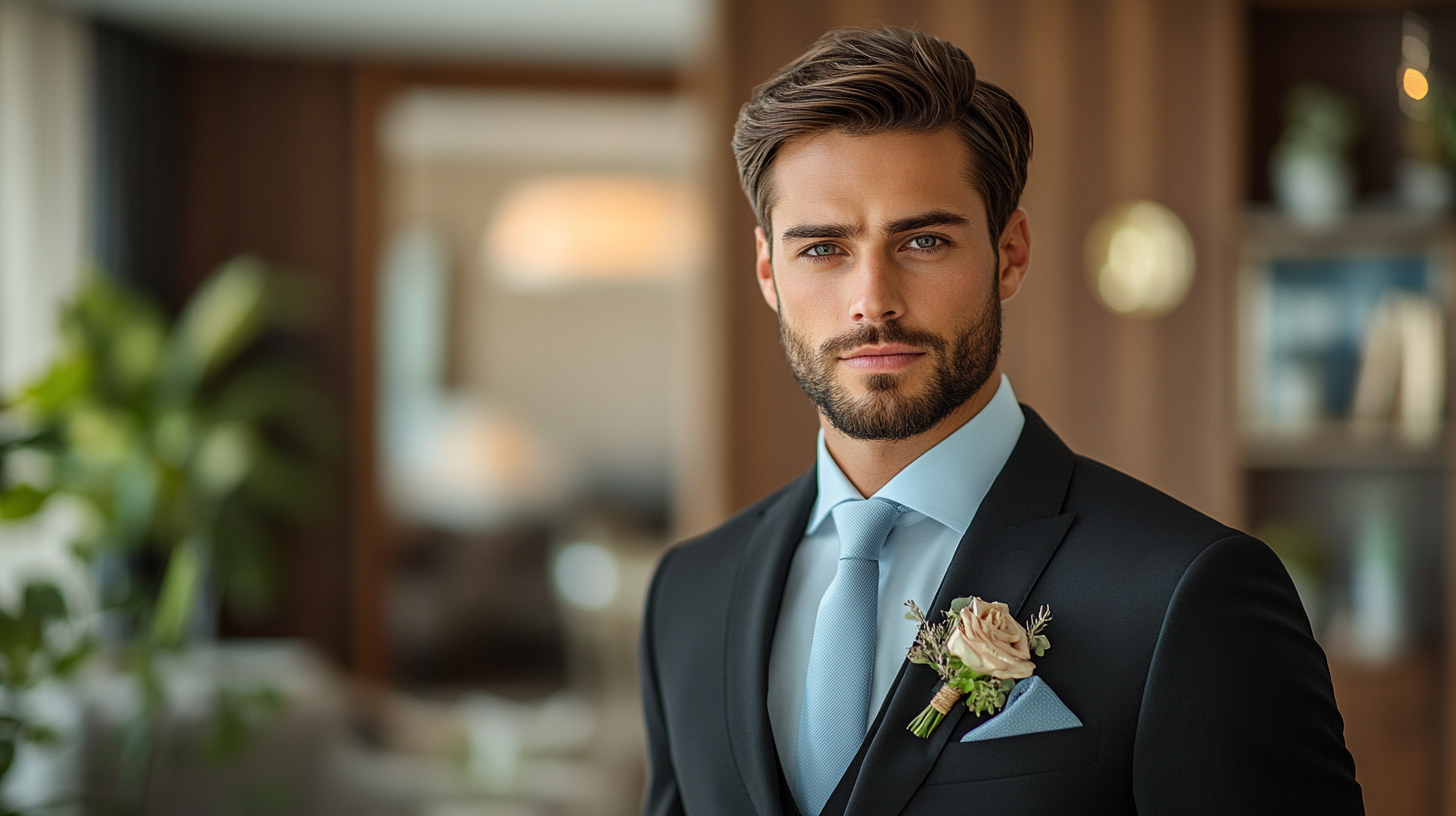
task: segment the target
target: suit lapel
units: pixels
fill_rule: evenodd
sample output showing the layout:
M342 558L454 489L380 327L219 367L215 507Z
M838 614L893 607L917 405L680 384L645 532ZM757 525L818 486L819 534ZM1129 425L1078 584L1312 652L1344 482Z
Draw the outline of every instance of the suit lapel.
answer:
M814 468L789 485L778 499L766 508L740 560L729 609L725 652L725 684L728 736L738 771L759 816L782 816L779 779L781 775L767 707L769 657L786 580L794 552L803 535L818 490Z
M975 595L989 600L1006 602L1018 620L1022 619L1022 605L1073 522L1075 514L1060 512L1075 462L1073 455L1033 411L1023 406L1026 422L1021 437L961 541L927 614L938 615L954 598ZM913 736L906 727L928 704L941 682L932 668L907 664L890 693L879 724L867 748L845 810L846 816L899 814L929 772L967 708L958 704L927 740Z

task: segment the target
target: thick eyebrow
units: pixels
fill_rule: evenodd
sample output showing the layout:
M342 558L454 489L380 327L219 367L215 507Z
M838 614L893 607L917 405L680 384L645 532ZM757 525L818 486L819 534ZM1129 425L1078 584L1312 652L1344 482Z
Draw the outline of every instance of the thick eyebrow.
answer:
M969 224L969 219L965 216L943 210L936 210L897 220L887 225L884 231L888 236L935 226L955 226ZM804 224L786 228L780 237L781 240L834 238L842 239L855 237L859 232L858 228L842 224Z
M786 229L781 235L781 240L800 239L833 238L852 238L858 233L858 229L846 225L838 224L816 225L809 224L807 225L799 225Z
M955 226L969 224L969 219L965 216L942 210L937 210L898 220L890 223L885 230L887 236L936 226Z

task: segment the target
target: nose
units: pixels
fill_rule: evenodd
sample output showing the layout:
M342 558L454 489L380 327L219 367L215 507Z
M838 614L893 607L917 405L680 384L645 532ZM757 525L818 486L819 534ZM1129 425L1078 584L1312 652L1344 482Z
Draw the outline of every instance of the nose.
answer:
M850 306L855 323L882 323L903 317L905 312L905 305L901 288L900 271L894 263L879 253L864 254L853 274L853 292Z

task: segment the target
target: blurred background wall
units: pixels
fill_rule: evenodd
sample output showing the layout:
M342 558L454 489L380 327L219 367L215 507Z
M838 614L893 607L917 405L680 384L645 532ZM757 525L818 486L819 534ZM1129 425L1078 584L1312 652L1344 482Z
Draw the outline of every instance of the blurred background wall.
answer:
M269 676L307 702L264 729L234 767L155 769L146 812L173 812L192 793L292 769L291 813L630 813L642 784L632 658L641 596L657 554L767 494L811 464L816 419L785 365L775 324L752 279L752 214L738 188L727 139L749 91L831 26L918 26L965 47L983 78L1007 87L1028 109L1037 140L1024 205L1033 223L1033 270L1005 314L1004 363L1018 393L1077 451L1129 472L1222 521L1264 536L1291 567L1327 652L1371 813L1456 812L1449 779L1451 719L1447 395L1451 179L1456 113L1441 70L1456 71L1456 6L1351 0L765 0L496 3L190 3L168 0L0 1L0 379L12 390L43 367L61 340L44 326L81 282L83 257L176 316L224 261L245 252L300 273L316 306L310 330L281 342L335 404L343 451L330 472L339 499L318 522L281 531L277 601L261 616L222 609L176 670L182 677ZM1176 293L1160 304L1121 306L1105 289L1119 229L1173 246L1149 268ZM49 73L29 67L46 25L74 57ZM1313 210L1281 178L1279 167L1312 167ZM95 757L74 787L119 785ZM71 224L47 234L36 196ZM177 734L208 727L203 715L175 714ZM303 731L325 734L314 748L283 748ZM85 160L38 162L44 144Z

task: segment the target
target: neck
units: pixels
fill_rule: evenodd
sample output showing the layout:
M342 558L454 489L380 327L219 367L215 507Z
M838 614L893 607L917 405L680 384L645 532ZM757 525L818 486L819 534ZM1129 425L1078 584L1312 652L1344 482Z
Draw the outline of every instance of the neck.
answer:
M843 473L864 498L870 497L908 465L953 433L978 414L990 402L1000 385L1001 374L998 364L983 386L968 400L927 431L907 439L890 441L854 439L840 432L820 413L819 419L825 436L826 448Z

